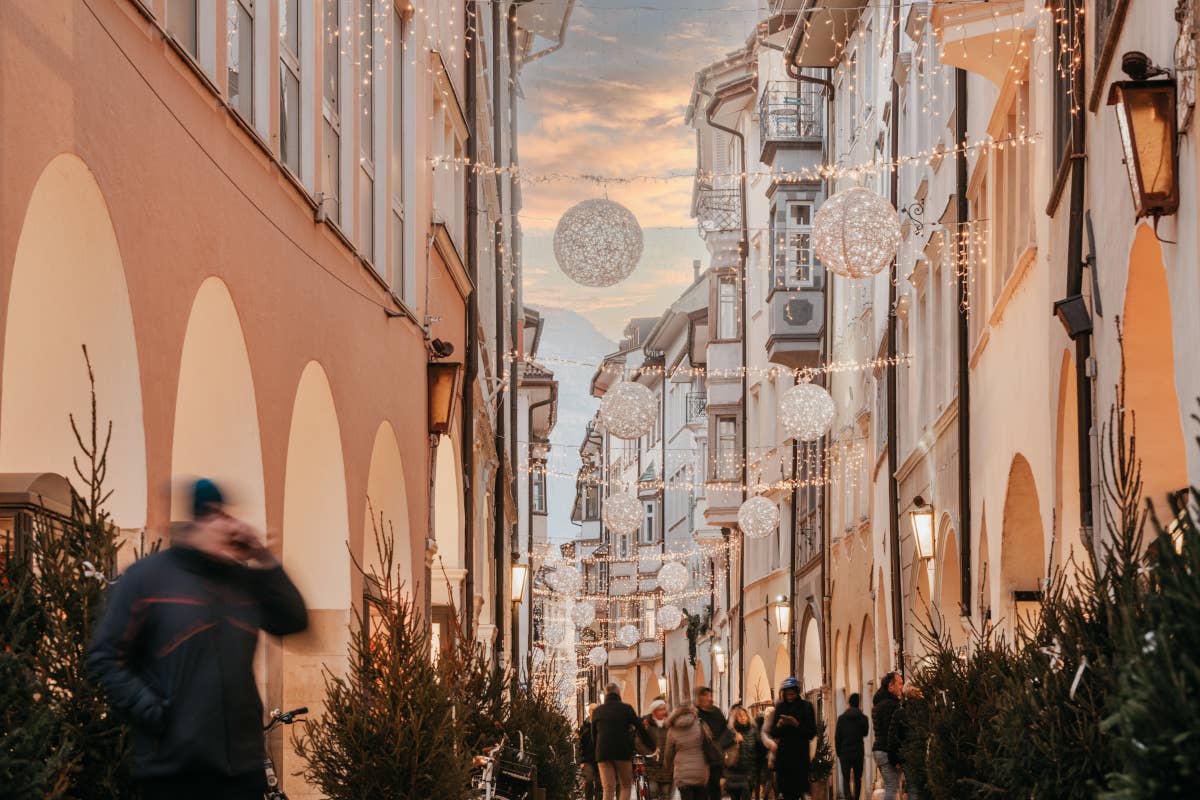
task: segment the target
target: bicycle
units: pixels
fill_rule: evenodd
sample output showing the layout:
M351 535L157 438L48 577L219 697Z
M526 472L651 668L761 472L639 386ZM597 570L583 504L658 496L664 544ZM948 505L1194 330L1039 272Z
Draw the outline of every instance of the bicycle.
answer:
M515 751L507 745L507 736L503 736L498 743L484 754L473 758L473 764L479 771L472 783L478 800L528 800L532 794L535 770L533 757L525 750L523 733L519 749Z
M632 759L633 765L633 782L634 796L635 800L650 800L649 782L647 777L646 766L647 760L645 756L635 754Z
M264 800L287 800L287 796L279 786L279 782L269 750L267 749L264 755L264 768L266 777L267 789L264 795ZM300 717L308 713L308 707L300 707L290 711L281 713L279 709L273 709L270 720L264 728L264 739L280 724L291 725Z

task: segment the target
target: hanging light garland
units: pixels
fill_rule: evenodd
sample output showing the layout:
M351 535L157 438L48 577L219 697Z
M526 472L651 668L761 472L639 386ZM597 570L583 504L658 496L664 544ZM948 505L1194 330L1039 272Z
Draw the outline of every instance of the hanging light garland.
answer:
M778 419L787 434L800 442L810 442L818 440L829 430L836 413L836 406L829 392L822 387L811 383L801 383L786 391L780 399Z
M643 232L636 218L626 207L607 199L590 199L577 204L564 213L557 224L553 240L554 254L559 267L569 278L582 285L592 287L609 287L627 278L637 267L643 251Z
M623 380L617 383L604 394L600 404L599 417L606 430L615 437L627 440L637 439L649 432L657 418L659 403L649 388L639 383Z
M762 539L772 534L778 529L780 522L780 514L778 506L767 498L760 495L747 499L739 509L737 517L739 527L747 538L754 539Z

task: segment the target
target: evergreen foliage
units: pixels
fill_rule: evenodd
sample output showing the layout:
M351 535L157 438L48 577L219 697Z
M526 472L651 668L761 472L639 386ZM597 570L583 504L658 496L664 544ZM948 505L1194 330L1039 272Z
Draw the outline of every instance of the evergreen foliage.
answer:
M19 563L6 552L0 572L0 605L4 650L0 658L0 697L4 726L0 734L0 782L6 786L28 787L28 796L91 798L131 797L135 794L128 768L127 750L128 728L111 710L101 688L89 676L84 662L92 631L101 611L109 575L115 572L121 536L104 507L113 493L105 487L108 451L112 436L112 422L103 427L99 421L94 373L85 347L83 353L90 385L90 422L82 428L73 415L68 418L81 454L72 461L83 494L72 489L70 516L64 519L47 511L34 514L28 555Z
M515 746L519 741L519 733L524 735L526 749L532 753L537 770L537 785L544 790L546 798L570 798L577 781L577 769L573 744L574 730L561 709L554 687L558 684L551 674L543 679L531 681L530 685L515 692L506 726L510 742Z
M827 780L831 776L833 769L833 753L828 734L828 728L822 716L818 715L816 721L816 745L815 752L809 763L809 778L811 782L815 783Z
M376 542L381 556L378 568L359 569L368 585L374 588L372 600L355 612L347 666L343 675L326 667L324 708L319 717L307 719L295 741L296 752L307 762L301 774L331 800L385 798L466 800L470 789L471 752L466 747L464 728L456 719L456 694L432 657L430 631L398 581L394 553L394 529L372 516Z
M1085 559L1053 574L1044 584L1041 614L1033 626L1020 628L1010 643L987 628L960 651L930 622L924 636L927 654L913 677L928 699L905 705L911 732L903 748L906 779L922 798L1104 798L1110 800L1195 797L1200 790L1200 675L1196 654L1200 652L1200 545L1195 514L1183 492L1173 499L1174 518L1170 528L1160 525L1142 496L1141 464L1137 458L1135 417L1126 408L1123 377L1103 440L1102 477L1104 538L1087 544ZM1142 546L1147 518L1157 534L1149 548Z

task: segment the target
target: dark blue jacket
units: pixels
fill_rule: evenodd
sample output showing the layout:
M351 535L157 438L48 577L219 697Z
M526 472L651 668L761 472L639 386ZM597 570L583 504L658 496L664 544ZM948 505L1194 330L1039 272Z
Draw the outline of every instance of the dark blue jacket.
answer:
M262 770L264 753L262 704L254 677L253 662L260 629L275 636L296 633L307 627L304 601L281 567L259 570L214 559L194 549L177 546L134 563L112 588L88 655L88 668L106 690L113 705L133 719L132 774L138 778L196 775L237 776Z

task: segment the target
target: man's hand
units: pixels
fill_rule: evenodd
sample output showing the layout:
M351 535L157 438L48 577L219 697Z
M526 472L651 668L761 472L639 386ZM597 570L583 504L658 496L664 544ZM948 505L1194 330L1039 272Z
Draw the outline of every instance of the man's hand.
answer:
M743 742L743 736L739 733L735 732L735 742L739 744Z
M273 554L270 547L253 527L239 520L234 520L230 534L230 540L244 561L252 561L257 568L272 568L278 565L278 561Z

